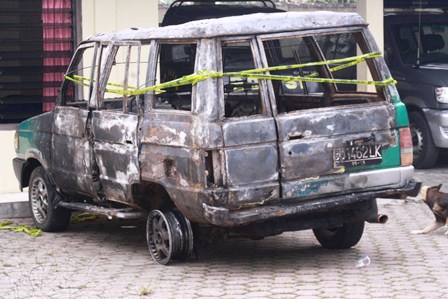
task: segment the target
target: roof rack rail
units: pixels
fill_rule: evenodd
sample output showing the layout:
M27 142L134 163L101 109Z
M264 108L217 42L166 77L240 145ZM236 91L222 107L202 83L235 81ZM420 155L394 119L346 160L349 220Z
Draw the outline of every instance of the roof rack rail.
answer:
M204 4L211 3L215 4L216 2L220 2L221 5L224 2L230 2L228 3L237 2L241 2L241 0L218 0L220 1L212 0L175 0L170 6L170 8L176 6L180 6L186 3L193 4L197 3ZM272 0L249 0L245 2L252 3L250 2L261 4L265 7L271 6L273 8L277 8Z

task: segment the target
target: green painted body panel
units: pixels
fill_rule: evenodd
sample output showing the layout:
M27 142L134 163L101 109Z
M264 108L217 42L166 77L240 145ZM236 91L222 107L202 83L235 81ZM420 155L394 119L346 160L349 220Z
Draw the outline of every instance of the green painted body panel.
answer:
M36 128L34 118L26 120L19 124L17 131L18 131L19 145L19 154L25 154L28 150L36 147Z
M396 121L397 127L405 127L409 126L409 120L408 116L407 109L404 103L400 101L398 97L398 101L394 103L396 111Z

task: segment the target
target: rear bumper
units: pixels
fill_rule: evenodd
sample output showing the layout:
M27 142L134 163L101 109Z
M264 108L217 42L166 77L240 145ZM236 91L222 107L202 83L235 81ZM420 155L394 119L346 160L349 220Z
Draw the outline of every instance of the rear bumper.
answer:
M333 211L337 212L345 209L351 205L362 202L366 202L376 198L404 198L408 196L416 196L420 189L422 183L411 179L404 187L386 190L361 192L315 199L305 200L288 200L288 203L279 203L253 207L234 211L224 208L203 204L204 213L204 217L211 223L218 226L232 227L246 225L255 222L261 222L276 218L287 216L296 216L321 213L327 213Z
M433 140L436 147L444 148L448 148L448 110L443 110L423 109L426 119L430 128Z

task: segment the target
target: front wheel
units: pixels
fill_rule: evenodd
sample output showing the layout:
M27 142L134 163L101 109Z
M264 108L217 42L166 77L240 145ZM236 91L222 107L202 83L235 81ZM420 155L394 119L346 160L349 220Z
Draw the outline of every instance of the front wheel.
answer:
M66 229L69 224L71 213L69 210L61 207L56 207L55 203L57 194L54 186L51 182L46 171L40 166L33 170L30 178L29 187L29 201L32 217L36 227L44 231L49 232L62 231Z
M357 244L360 240L362 236L364 229L364 221L360 222L354 222L346 223L339 227L323 229L313 229L314 234L319 243L324 247L330 249L347 249Z

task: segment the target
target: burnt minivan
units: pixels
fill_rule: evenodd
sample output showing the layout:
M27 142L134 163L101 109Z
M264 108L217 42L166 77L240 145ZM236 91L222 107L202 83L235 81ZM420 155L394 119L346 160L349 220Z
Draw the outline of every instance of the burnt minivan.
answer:
M35 225L46 232L67 229L72 211L83 211L126 219L147 217L146 237L151 256L157 263L166 264L172 260L186 260L193 251L196 231L209 228L253 238L261 238L289 231L312 229L318 241L326 248L349 248L357 244L362 236L365 222L383 222L388 218L378 213L376 197L402 198L419 190L419 184L413 180L412 145L406 108L400 99L389 72L363 19L355 13L290 13L256 14L190 22L181 25L147 29L132 29L93 36L80 44L68 69L54 110L21 123L16 134L17 158L12 162L21 188L29 187L29 201ZM372 81L357 79L357 69L361 65L369 71ZM346 74L354 74L354 79L348 79Z

